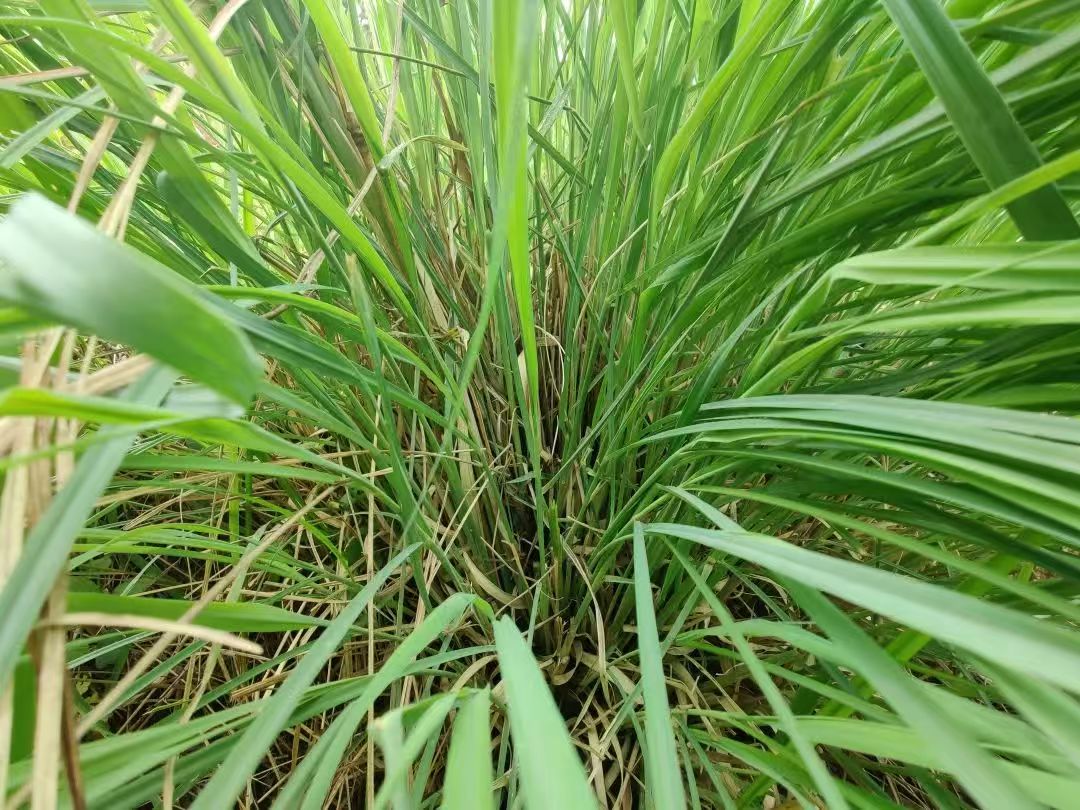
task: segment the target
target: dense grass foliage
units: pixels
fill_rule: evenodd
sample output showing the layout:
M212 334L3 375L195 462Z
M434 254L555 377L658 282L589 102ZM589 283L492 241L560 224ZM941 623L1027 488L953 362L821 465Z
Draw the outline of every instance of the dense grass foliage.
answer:
M1080 791L1080 424L1080 4L1068 0L583 0L0 0L0 475L0 793L11 807L510 808L1075 808Z

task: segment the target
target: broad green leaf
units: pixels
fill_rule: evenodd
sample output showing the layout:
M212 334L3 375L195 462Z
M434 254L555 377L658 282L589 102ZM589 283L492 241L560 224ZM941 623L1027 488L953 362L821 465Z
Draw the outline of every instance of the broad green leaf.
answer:
M942 762L923 738L902 726L872 723L856 720L833 718L804 718L799 721L802 730L819 745L836 746L876 756L934 768L942 767ZM1048 806L1066 810L1071 807L1076 790L1080 787L1079 781L1000 760L998 767L1012 778L1037 805L1032 805L1030 801L1014 806ZM989 803L982 806L995 806Z
M976 740L951 724L925 697L916 684L889 655L887 651L877 645L850 619L819 593L808 587L789 584L794 597L831 639L851 656L857 669L871 682L907 725L916 732L933 757L954 774L983 807L1004 810L1011 807L1034 810L1037 806L1006 771L982 750Z
M531 652L511 619L504 616L495 624L495 637L506 696L516 761L522 783L525 806L530 810L557 807L573 810L596 808L595 798L586 780L584 768L569 738L563 720Z
M261 375L261 362L244 337L208 305L195 287L141 254L108 238L87 224L36 194L19 199L0 226L0 297L33 312L142 351L245 405L250 398Z
M1075 773L1080 770L1080 735L1077 724L1080 719L1080 706L1074 698L1042 683L1018 677L1013 673L999 667L989 666L989 671L997 687L1011 704L1033 725L1043 731L1046 735L1071 764Z
M486 690L481 690L460 699L454 722L447 763L447 772L443 788L441 807L445 810L494 810L492 787L490 707L490 693Z
M1027 291L1078 291L1077 271L1080 267L1080 245L1072 241L1052 245L1027 243L969 246L914 247L859 255L840 263L829 271L829 278L855 280L874 285L914 285L922 287L961 287L990 290Z

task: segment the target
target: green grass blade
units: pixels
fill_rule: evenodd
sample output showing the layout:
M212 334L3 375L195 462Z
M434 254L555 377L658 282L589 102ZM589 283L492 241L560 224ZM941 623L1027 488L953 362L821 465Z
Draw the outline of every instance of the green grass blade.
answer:
M945 108L953 125L982 173L992 187L1001 186L1041 166L1041 158L1005 102L940 5L936 0L882 0L885 6ZM1056 186L1047 185L1009 204L1008 208L1020 231L1027 239L1038 240L1080 238L1080 227Z
M0 258L6 263L0 275L0 296L30 311L138 349L244 404L249 400L261 375L261 362L245 338L206 304L195 287L142 255L107 238L85 223L39 196L31 194L18 201L0 227Z
M57 578L64 569L71 546L137 435L137 430L119 427L109 430L106 440L86 453L77 463L71 476L30 532L26 541L28 549L21 554L0 594L0 612L5 618L0 625L0 684L7 682L14 668L18 656ZM153 368L129 389L126 398L133 403L152 406L162 399L175 381L175 374L168 369Z
M1069 632L1013 611L947 589L811 551L769 536L709 530L671 524L651 524L650 531L691 540L762 565L785 577L797 578L806 585L860 605L1018 671L1080 693L1080 645ZM949 622L943 622L941 616L950 616Z
M392 682L404 676L422 651L459 619L465 610L476 602L476 598L468 594L455 594L441 603L419 626L404 638L384 664L368 679L363 691L339 718L342 722L335 734L320 740L315 751L317 766L314 773L297 771L287 785L274 807L289 808L292 800L304 794L304 807L320 807L331 786L337 764L344 755L355 730L377 699ZM398 564L413 550L409 547L395 558Z
M506 696L516 759L520 770L525 804L530 810L557 807L573 810L588 810L596 807L594 796L586 780L584 768L570 741L563 720L533 656L510 617L504 617L495 624L495 637Z
M981 750L977 742L940 715L936 708L928 703L916 686L890 656L861 631L856 625L820 594L808 587L790 585L790 591L820 627L857 662L857 668L870 680L908 725L918 733L924 744L933 750L939 760L955 774L984 808L1023 808L1033 810L1037 806L1003 769Z
M490 693L486 690L480 690L459 700L451 738L441 804L442 810L494 810L492 786L490 708Z
M415 547L408 547L394 557L323 631L315 644L247 730L239 742L204 788L191 806L195 810L203 810L234 801L279 733L284 728L306 689L311 685L328 658L335 652L363 610L389 577L415 551Z
M319 626L325 623L274 605L254 602L239 602L235 603L215 602L205 606L194 621L194 624L231 632L279 632ZM67 595L68 612L85 612L122 615L126 614L172 620L178 620L194 603L187 600L73 591Z
M649 576L649 567L642 524L634 525L634 566L635 600L642 689L646 715L646 767L648 774L647 788L652 798L653 806L677 809L686 805L681 772L677 756L667 695L667 690L653 604L653 596Z
M435 698L412 727L399 746L394 745L394 752L386 751L388 763L387 774L375 798L372 810L382 810L392 801L395 810L408 810L411 803L408 797L406 778L410 768L432 736L438 733L458 697L452 693L447 693ZM376 721L374 732L378 737L380 726L384 721L393 724L403 710L395 710L393 718L384 717ZM395 734L391 733L388 740L395 742ZM312 808L317 810L318 804Z

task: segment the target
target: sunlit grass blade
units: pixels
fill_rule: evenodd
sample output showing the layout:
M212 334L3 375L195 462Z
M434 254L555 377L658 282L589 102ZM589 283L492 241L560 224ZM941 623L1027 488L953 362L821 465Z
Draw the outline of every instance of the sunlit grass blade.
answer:
M585 810L596 807L594 796L587 782L581 762L571 743L561 716L533 656L510 617L504 617L495 624L495 638L513 738L525 804L531 810L552 807L559 807Z
M404 810L411 805L406 778L409 770L422 751L423 747L429 744L432 736L438 733L458 697L449 692L435 698L414 723L405 737L399 740L397 734L398 728L387 735L384 747L389 766L386 777L375 798L374 807L382 810L389 805ZM403 709L399 709L378 720L373 731L378 737L383 723L392 728L400 722Z
M454 722L447 762L447 774L443 787L441 806L444 810L492 810L494 806L492 788L490 705L490 694L484 689L460 699Z

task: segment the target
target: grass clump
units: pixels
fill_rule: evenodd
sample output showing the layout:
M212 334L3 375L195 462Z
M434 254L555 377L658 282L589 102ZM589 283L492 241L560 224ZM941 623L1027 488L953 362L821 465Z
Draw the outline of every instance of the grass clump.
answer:
M1080 530L1080 231L1075 216L1080 155L1080 16L1074 2L714 0L228 0L10 0L0 3L0 291L2 499L0 529L0 793L12 807L524 808L1062 808L1080 796L1080 635L1077 631Z

